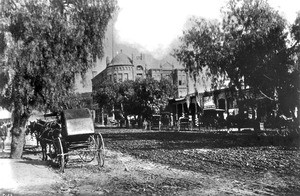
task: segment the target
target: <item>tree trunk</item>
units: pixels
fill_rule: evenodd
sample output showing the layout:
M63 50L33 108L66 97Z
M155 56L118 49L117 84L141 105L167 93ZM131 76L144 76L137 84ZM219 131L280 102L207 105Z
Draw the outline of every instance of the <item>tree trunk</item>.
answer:
M20 159L22 156L23 152L23 148L25 144L25 130L26 121L28 120L28 116L26 115L14 115L13 118L13 127L11 131L12 140L11 143L11 152L10 157L13 159Z
M11 154L10 157L14 159L18 159L22 157L23 152L23 148L25 144L25 128L17 127L13 127L12 132L11 150Z

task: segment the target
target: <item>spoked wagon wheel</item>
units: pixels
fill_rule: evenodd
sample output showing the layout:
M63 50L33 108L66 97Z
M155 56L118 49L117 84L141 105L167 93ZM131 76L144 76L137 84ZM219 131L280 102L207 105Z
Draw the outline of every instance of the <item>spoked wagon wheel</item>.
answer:
M64 153L63 144L61 138L56 138L58 139L53 140L53 145L51 145L52 147L50 149L50 156L52 160L54 160L55 163L59 163L58 164L60 168L60 172L64 172L65 164L65 157Z
M63 172L64 172L65 164L65 158L63 146L61 139L62 138L58 138L59 144L59 153L60 157L59 155L60 163L60 171Z
M97 145L96 141L94 137L95 136L89 136L89 137L85 144L86 144L86 148L80 149L78 153L80 158L81 158L81 160L85 162L89 162L93 161L96 155Z
M105 153L105 149L104 142L102 135L99 133L95 135L97 139L97 155L96 153L97 161L99 166L102 167L104 166Z

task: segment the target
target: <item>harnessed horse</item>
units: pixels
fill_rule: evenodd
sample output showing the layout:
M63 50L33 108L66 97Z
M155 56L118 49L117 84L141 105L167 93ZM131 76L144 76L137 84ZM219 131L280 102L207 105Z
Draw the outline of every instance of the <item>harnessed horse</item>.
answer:
M38 119L37 122L33 122L26 128L28 128L30 133L33 134L35 134L37 140L40 144L42 148L42 160L47 160L47 144L51 145L54 139L60 137L61 137L61 126L55 121L48 122Z

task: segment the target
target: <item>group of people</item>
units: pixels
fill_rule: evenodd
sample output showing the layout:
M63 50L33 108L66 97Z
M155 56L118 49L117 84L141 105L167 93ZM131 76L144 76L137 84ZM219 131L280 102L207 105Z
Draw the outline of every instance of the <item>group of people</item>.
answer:
M8 126L9 124L5 122L0 122L0 134L1 142L0 146L2 150L2 152L4 152L5 146L5 141L7 137L8 133Z

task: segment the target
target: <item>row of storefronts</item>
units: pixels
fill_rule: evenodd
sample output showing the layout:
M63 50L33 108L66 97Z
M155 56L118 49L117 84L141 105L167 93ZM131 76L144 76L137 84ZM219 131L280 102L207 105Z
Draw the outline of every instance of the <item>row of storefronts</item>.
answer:
M258 116L265 116L265 112L260 114L260 108L259 104L262 100L255 98L256 102L252 106L248 104L243 104L244 101L239 98L237 91L233 91L232 89L227 88L208 92L190 94L183 98L171 99L169 101L169 111L171 115L173 125L176 125L179 121L180 118L189 118L189 120L194 127L202 126L217 127L228 127L228 123L231 123L238 118L243 121L244 125L248 127L247 122L259 122L263 120ZM253 99L253 95L252 98L248 89L245 92L249 99L245 99L249 102L249 100Z
M199 124L203 124L210 123L218 119L226 119L228 115L236 115L238 112L236 101L231 94L228 89L219 90L211 92L197 93L190 94L183 98L171 99L169 101L169 109L172 115L172 118L174 123L178 122L179 118L185 117L190 119L194 127L195 126L199 126Z

